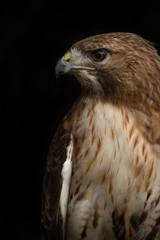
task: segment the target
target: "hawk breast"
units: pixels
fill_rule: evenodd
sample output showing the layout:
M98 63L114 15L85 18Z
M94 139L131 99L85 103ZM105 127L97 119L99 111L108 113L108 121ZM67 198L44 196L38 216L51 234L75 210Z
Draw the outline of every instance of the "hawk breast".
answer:
M133 115L127 108L117 107L111 104L96 103L92 101L85 105L82 102L83 109L79 115L79 111L75 112L72 120L74 124L72 130L74 147L73 150L73 167L68 208L67 233L68 239L92 239L96 236L97 239L131 239L131 236L135 236L136 232L132 219L134 215L144 210L144 203L147 197L147 192L150 191L153 181L156 177L156 170L154 167L154 158L150 147L136 126ZM117 234L120 238L116 238ZM158 176L157 180L160 180Z

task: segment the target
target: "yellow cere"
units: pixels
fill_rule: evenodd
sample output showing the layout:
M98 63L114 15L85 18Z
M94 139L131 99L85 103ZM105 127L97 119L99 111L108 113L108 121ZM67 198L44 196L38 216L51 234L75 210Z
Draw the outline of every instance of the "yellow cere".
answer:
M64 58L62 58L65 63L70 63L71 59L71 52L69 51L62 57Z
M70 63L71 59L71 52L69 51L62 57L64 58L62 58L65 63L68 64ZM72 66L73 69L78 69L81 70L79 69L86 70L95 70L95 68L84 66Z

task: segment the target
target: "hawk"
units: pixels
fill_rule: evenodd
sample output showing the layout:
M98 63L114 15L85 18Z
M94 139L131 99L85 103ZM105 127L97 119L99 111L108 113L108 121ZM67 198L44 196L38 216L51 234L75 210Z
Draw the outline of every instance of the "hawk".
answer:
M56 74L73 74L81 84L82 91L80 96L63 120L56 133L50 147L44 179L42 202L42 239L49 240L81 240L156 240L160 239L160 58L152 43L135 34L119 32L93 36L75 43L59 61L56 66Z

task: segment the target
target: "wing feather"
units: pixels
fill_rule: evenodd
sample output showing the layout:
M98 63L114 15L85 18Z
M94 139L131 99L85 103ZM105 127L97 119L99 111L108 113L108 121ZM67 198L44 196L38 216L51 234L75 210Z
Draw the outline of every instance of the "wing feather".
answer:
M42 195L42 213L41 217L42 239L45 240L59 240L63 239L63 227L64 223L60 211L60 199L62 184L62 177L61 173L63 165L66 160L67 156L67 149L71 141L71 133L64 128L63 122L58 129L54 137L50 147L44 177Z
M60 209L63 220L63 230L64 236L62 237L65 237L65 226L66 222L67 208L69 194L71 178L72 170L72 157L73 145L72 134L71 136L71 140L69 146L67 148L67 153L66 160L63 165L61 174L63 179L61 192L60 199Z

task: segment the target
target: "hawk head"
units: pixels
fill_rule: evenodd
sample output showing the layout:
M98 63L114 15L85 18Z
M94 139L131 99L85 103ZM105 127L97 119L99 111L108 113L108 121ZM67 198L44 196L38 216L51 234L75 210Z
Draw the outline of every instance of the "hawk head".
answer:
M129 33L107 33L109 34L104 34L93 36L75 43L59 62L56 67L56 75L70 73L74 74L81 84L82 88L85 92L95 94L98 96L111 99L113 101L117 100L124 102L129 102L135 105L135 101L142 102L147 99L154 100L159 99L159 87L157 90L157 85L160 86L160 59L156 51L156 50L150 42L135 34Z
M124 105L133 110L141 131L146 135L148 140L153 144L158 142L160 138L160 62L160 58L155 48L150 42L135 34L129 33L107 33L109 34L104 34L93 36L75 43L59 62L57 63L56 70L57 75L69 73L73 73L82 85L83 94L92 97L97 97L104 101L109 101L116 105L119 104Z

